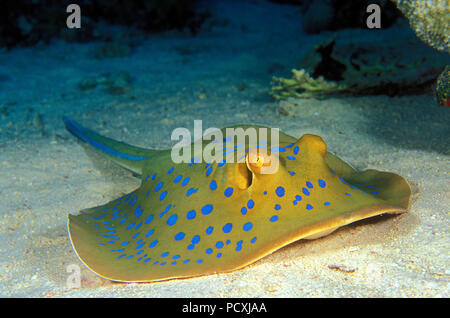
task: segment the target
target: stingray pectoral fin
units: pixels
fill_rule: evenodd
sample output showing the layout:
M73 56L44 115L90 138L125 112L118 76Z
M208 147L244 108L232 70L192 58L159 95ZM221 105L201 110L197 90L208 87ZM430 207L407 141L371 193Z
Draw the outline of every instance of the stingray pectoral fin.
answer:
M76 122L65 117L63 119L66 129L81 141L86 143L113 161L122 166L138 174L141 174L143 165L145 161L153 157L157 150L151 150L137 147L105 137L89 129L82 126Z
M394 173L378 171L376 170L367 170L362 172L356 173L346 178L349 183L359 185L367 192L383 200L388 204L399 207L398 211L392 211L388 213L402 213L408 211L411 197L411 189L407 181L402 177Z
M348 164L338 157L328 152L325 157L326 163L335 174L341 177L350 184L361 189L368 193L376 196L390 204L401 208L398 213L405 212L408 210L410 202L411 190L410 186L406 180L401 176L394 173L380 171L372 169L366 170L361 172L356 170Z
M69 215L68 227L69 236L74 250L81 261L92 271L103 278L110 279L117 277L120 277L121 273L130 271L130 264L127 264L124 268L124 263L118 262L118 260L111 257L111 252L104 248L103 249L99 248L99 244L103 245L97 232L94 231L86 226L87 223L83 221L82 215ZM114 250L113 246L108 250Z

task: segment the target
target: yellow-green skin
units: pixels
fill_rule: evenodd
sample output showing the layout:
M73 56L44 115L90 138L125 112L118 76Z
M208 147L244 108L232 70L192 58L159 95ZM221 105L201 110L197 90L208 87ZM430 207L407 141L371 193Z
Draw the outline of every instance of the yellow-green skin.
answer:
M304 238L312 239L328 234L339 227L361 219L384 213L402 213L408 210L411 191L407 182L396 174L372 170L358 172L328 151L321 137L306 134L298 140L285 134L280 134L279 168L275 174L261 174L258 166L249 161L221 164L217 163L173 164L169 150L163 151L146 150L126 145L98 135L66 119L66 127L83 141L103 150L114 149L118 152L131 154L137 158L149 156L148 160L125 160L112 151L107 156L126 167L142 175L142 184L136 191L101 206L81 211L80 216L69 215L68 230L74 250L85 265L100 276L111 280L125 282L146 282L232 271L247 265L294 241ZM234 190L230 196L224 195L230 186ZM197 213L194 218L188 213L193 210ZM190 180L183 186L183 182L188 176ZM218 187L210 186L213 179ZM167 191L167 195L161 198L162 191ZM197 191L186 195L191 188ZM228 223L232 224L231 231L226 227ZM155 240L159 240L155 246L151 246ZM212 205L212 210L203 207ZM175 223L173 215L178 215ZM163 187L157 186L162 181Z

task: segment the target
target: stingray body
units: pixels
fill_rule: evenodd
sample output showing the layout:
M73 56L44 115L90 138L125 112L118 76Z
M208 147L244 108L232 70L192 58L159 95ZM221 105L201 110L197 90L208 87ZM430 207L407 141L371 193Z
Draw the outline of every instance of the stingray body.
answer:
M402 213L408 210L411 191L407 182L400 175L372 170L359 172L328 151L322 138L312 135L305 135L299 139L280 133L278 147L271 147L271 140L257 144L255 150L244 144L244 156L234 162L193 162L175 164L171 158L171 150L148 150L128 145L99 135L68 119L64 119L66 127L70 132L114 161L141 176L142 182L138 189L104 205L84 210L78 215L69 215L68 230L73 247L81 261L95 273L110 280L126 282L145 282L203 275L234 270L245 266L296 240L317 238L328 234L340 227L358 220L385 213ZM259 158L258 150L263 148L278 154L278 168L275 173L262 174L260 168L268 163L266 157ZM224 138L223 152L237 152L239 145L229 146ZM257 161L249 161L250 156L256 153ZM217 140L203 142L203 148Z

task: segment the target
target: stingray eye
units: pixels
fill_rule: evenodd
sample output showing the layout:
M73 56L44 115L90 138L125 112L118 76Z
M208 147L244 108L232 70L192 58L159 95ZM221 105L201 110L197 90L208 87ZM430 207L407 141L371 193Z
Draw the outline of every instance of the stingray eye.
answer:
M271 165L271 159L270 155L265 152L256 150L250 150L246 158L247 165L249 169L255 173L260 173L262 167L266 167Z

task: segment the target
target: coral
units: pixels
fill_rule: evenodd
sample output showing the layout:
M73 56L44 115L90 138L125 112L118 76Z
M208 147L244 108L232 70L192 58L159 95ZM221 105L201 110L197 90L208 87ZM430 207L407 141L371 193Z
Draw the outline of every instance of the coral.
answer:
M450 5L448 0L393 0L397 5L398 7L409 20L412 28L421 40L436 49L450 53L450 45L449 41L450 27Z
M436 95L438 100L438 104L446 106L450 106L450 66L448 65L447 65L442 73L439 77L437 81L436 90Z
M334 82L328 82L321 75L316 79L312 78L304 69L299 70L293 69L292 71L293 75L293 79L278 78L274 77L272 82L280 84L280 85L272 87L270 94L276 99L285 99L289 97L308 98L317 97L315 98L323 97L327 95L344 91L348 88L344 85L340 85Z
M445 64L450 63L450 57L423 45L413 35L410 40L405 40L402 46L398 46L397 40L373 42L369 39L365 41L353 42L349 39L338 41L335 36L318 45L302 59L299 70L292 70L293 77L289 79L275 77L272 81L271 95L278 100L290 97L315 98L322 98L328 95L342 94L355 95L365 95L382 94L391 96L425 92L435 80Z

